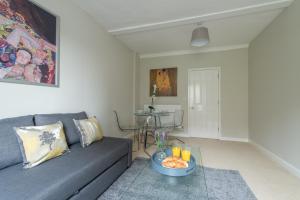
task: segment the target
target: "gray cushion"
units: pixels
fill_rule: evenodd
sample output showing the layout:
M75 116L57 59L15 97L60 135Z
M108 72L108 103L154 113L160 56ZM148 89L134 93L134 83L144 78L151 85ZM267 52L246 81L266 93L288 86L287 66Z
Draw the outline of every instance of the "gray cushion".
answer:
M33 121L33 117L32 115L30 116L25 116L13 118L4 119L0 120L0 169L23 162L22 161L22 157L19 145L15 134L14 127L28 126L32 126L34 125Z
M75 144L70 147L71 152L67 153L62 156L52 159L36 167L29 169L23 169L21 164L4 169L0 171L0 200L9 199L28 200L42 200L46 199L48 200L67 199L94 179L121 158L127 154L129 150L129 146L126 140L111 138L105 138L102 140L92 144L86 148L82 148L79 143Z
M67 141L69 145L76 143L80 141L79 137L79 133L73 121L73 119L79 120L82 119L87 119L87 116L85 112L81 112L80 113L76 113L56 114L37 114L34 119L37 126L46 125L50 124L55 123L58 121L60 121L63 123Z

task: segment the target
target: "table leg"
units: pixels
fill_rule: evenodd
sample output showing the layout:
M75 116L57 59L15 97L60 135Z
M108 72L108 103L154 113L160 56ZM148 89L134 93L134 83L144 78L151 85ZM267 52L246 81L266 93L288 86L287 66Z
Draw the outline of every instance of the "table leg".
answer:
M144 137L144 149L148 148L147 147L147 141L148 131L146 129Z
M137 140L138 144L138 150L140 150L140 130L138 130Z
M147 149L144 149L144 153L150 158L151 158L151 155L145 150Z

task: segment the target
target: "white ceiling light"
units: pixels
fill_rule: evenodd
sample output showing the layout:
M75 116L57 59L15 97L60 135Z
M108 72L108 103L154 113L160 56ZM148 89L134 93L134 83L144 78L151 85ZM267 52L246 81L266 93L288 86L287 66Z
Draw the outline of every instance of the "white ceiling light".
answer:
M191 46L197 47L201 47L206 46L209 42L209 37L208 28L204 27L200 27L195 29L194 29L192 33Z

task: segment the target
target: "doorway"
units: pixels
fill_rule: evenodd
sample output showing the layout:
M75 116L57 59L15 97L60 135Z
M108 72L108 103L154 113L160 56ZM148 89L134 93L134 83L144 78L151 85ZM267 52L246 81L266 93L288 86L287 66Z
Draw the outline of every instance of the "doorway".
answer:
M208 138L217 139L220 137L220 73L220 68L199 68L197 69L190 69L188 73L188 128L189 136L192 137Z

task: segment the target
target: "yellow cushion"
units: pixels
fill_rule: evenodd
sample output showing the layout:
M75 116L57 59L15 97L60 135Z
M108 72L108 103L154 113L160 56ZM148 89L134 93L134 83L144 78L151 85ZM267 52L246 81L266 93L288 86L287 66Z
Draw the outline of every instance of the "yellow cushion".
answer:
M24 168L30 168L38 165L48 160L61 155L68 150L68 146L66 142L65 135L62 122L58 122L50 125L40 126L35 126L23 127L15 128L23 158Z
M73 119L74 122L80 133L80 139L82 147L86 147L90 145L92 143L100 140L103 138L103 134L102 129L100 125L95 117L89 117L91 118L81 120L77 120Z

